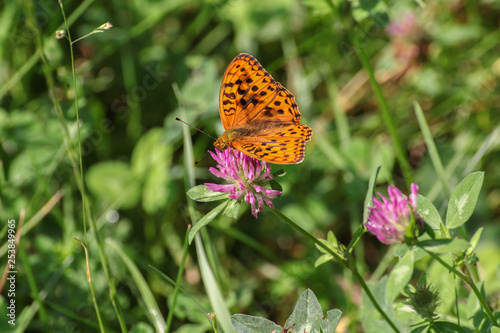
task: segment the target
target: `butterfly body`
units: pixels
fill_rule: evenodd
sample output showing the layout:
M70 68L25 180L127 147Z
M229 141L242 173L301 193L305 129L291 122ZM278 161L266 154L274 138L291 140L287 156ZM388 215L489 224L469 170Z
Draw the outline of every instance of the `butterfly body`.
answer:
M264 69L253 56L242 53L235 58L226 70L221 86L219 101L220 116L226 132L214 142L214 146L222 150L232 147L252 157L273 163L281 164L300 163L304 159L305 149L305 142L309 141L313 131L304 124L300 124L300 114L293 95L279 83L274 80Z

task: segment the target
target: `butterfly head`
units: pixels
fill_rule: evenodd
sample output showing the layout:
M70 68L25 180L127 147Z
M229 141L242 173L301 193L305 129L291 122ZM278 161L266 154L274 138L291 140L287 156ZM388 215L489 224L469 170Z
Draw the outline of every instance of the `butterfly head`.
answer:
M225 133L221 136L214 142L214 146L220 150L222 150L221 151L226 149L230 146L229 141L229 140L226 133Z

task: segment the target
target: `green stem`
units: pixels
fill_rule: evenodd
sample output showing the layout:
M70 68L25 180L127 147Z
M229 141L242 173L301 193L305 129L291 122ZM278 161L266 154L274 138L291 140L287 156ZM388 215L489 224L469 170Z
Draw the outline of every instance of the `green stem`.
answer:
M349 259L353 266L348 265L348 261L344 258L341 257L324 244L317 239L301 227L287 217L279 211L274 209L269 208L275 215L290 225L306 237L312 241L318 246L324 249L338 261L342 265L350 270L363 289L375 308L391 327L395 332L399 333L399 330L378 304L370 290L359 273L355 265L355 262L351 256Z
M78 95L76 81L76 71L74 58L73 45L70 33L68 21L67 21L63 5L61 0L58 1L61 10L67 33L70 49L71 64L73 83L75 108L78 137L78 144L79 166L80 171L79 176L80 189L82 200L82 214L85 242L88 246L88 240L86 224L88 214L89 218L89 222L98 245L99 255L101 259L103 268L110 290L109 289L110 298L122 332L127 332L127 329L122 311L117 299L116 287L112 279L108 269L108 261L98 231L89 203L87 200L85 189L83 169L83 162L81 150L81 133L78 102ZM104 332L97 301L94 294L93 283L91 279L89 279L89 285L91 290L92 298L101 330ZM88 270L90 276L90 265L88 265Z
M191 225L188 226L185 237L183 248L182 258L180 263L179 270L177 275L177 279L176 279L174 292L172 298L172 305L169 312L167 319L167 324L166 322L167 328L165 333L169 333L171 325L173 318L174 311L176 304L179 290L182 277L184 272L184 268L188 252L189 244L189 233L191 229Z
M475 294L479 301L483 309L490 320L495 327L500 327L486 301L483 297L479 290L472 279L457 270L452 266L447 263L441 258L437 255L424 249L427 253L442 265L451 271L469 285Z
M341 257L327 246L321 242L301 227L287 217L279 211L268 207L268 209L281 219L290 225L302 234L313 242L318 246L322 248L335 258L337 261L347 268L349 268L346 262L346 259Z
M412 182L411 168L395 125L395 121L390 111L386 100L383 95L381 87L375 77L374 71L365 53L361 44L349 29L347 29L349 37L355 49L362 64L368 75L371 84L379 105L381 113L387 129L394 143L396 150L396 154L402 170L408 189Z
M105 32L103 31L108 29L113 26L109 24L109 22L106 24L102 25L91 32L71 42L71 46L72 45L85 38L93 34Z
M74 59L74 55L71 36L64 9L61 0L59 0L59 3L63 17L66 27L68 42L69 40L72 75L73 82L74 96L76 119L77 128L78 136L78 152L79 158L80 176L82 185L80 189L81 193L82 201L82 214L84 230L85 239L87 245L88 243L86 227L86 209L85 211L86 200L85 187L83 181L83 166L81 150L81 132L79 116L78 98L76 80L76 71Z
M375 308L384 319L391 327L394 331L399 333L399 330L383 310L378 304L370 290L366 284L362 277L356 269L351 269L352 273L356 279L363 289Z
M99 322L99 327L101 332L106 332L102 321L94 288L92 280L92 277L90 267L90 263L89 254L85 245L85 244L76 238L74 238L76 241L80 243L84 250L86 262L87 279L89 286L96 313L98 324Z
M211 316L212 322L212 328L214 332L214 333L218 333L217 324L216 318L216 314L214 312Z
M74 58L73 49L71 43L71 39L68 22L67 21L62 2L59 0L59 3L65 24L69 42L70 50L71 64L73 81L73 85L75 93L75 107L77 120L78 136L78 143L79 165L80 169L79 180L76 182L81 184L80 189L82 200L82 214L84 231L85 243L88 244L86 226L86 196L84 186L81 147L81 140L78 107L78 103L76 81ZM92 299L96 313L98 323L101 332L105 332L99 309L98 303L96 298L90 269L88 252L87 251L87 247L79 241L84 248L86 257L87 267L88 281ZM76 175L75 173L75 178L79 178Z

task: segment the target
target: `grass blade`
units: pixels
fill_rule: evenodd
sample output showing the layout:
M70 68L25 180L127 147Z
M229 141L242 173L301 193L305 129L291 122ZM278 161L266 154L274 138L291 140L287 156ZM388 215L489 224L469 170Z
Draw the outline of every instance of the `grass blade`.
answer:
M425 142L433 165L435 169L444 191L447 198L449 198L451 194L451 190L440 158L431 133L422 110L420 106L417 102L414 102L415 111L420 127Z
M198 233L195 238L196 250L202 278L208 296L213 309L216 314L217 321L223 329L225 333L236 333L230 319L230 313L227 308L221 292L217 284L213 273L210 267L204 248L200 235Z
M157 304L152 292L141 273L136 265L126 253L122 250L121 246L111 239L107 238L105 242L112 247L121 258L131 274L134 281L139 291L148 310L149 315L152 322L158 333L159 332L163 332L167 329L166 323Z

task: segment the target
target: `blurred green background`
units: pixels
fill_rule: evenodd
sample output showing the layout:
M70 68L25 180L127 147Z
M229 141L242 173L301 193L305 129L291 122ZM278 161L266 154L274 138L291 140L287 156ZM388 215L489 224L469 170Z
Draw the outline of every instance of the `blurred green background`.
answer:
M275 207L320 239L331 229L345 245L361 221L368 179L378 165L382 166L377 189L385 194L385 185L394 183L404 190L406 184L376 98L357 54L361 50L369 58L386 99L412 169L413 180L445 215L446 198L432 165L413 108L414 100L422 106L452 188L471 171L485 170L485 182L468 231L486 227L479 249L480 269L489 296L499 300L500 286L496 268L500 259L500 165L499 90L500 66L500 1L375 1L263 0L63 1L73 41L109 21L114 27L73 44L77 90L73 87L69 41L55 39L55 31L64 28L60 6L53 0L4 2L0 16L0 220L18 219L22 209L26 215L17 257L17 312L19 327L34 332L84 332L97 330L95 313L89 291L83 248L73 239L85 240L78 177L69 157L79 150L74 97L78 96L84 179L92 215L96 221L128 328L146 333L154 328L136 282L116 248L120 248L140 269L165 319L174 288L147 265L151 265L174 279L178 271L189 214L186 195L188 164L212 148L213 139L192 130L193 155L186 156L182 125L174 120L176 116L216 137L223 133L218 110L218 93L225 67L242 51L254 55L272 76L295 95L303 121L315 131L302 164L282 166L287 174L279 179L284 195L275 201ZM344 322L357 321L360 291L335 263L313 268L320 252L265 209L256 220L245 204L237 220L221 216L211 223L206 234L218 268L216 275L231 312L261 315L283 325L302 291L311 287L324 309L339 308L344 312ZM96 241L87 226L90 261L97 300L108 331L119 331ZM211 326L194 302L181 292L173 321L176 332L206 332ZM203 307L210 308L191 246L182 285ZM370 277L387 250L367 234L357 254L365 275ZM197 184L217 181L207 170L216 163L207 156L194 168ZM6 258L7 226L2 221L0 257ZM215 204L195 204L200 217ZM0 331L11 329L2 319ZM63 118L55 113L59 102Z

